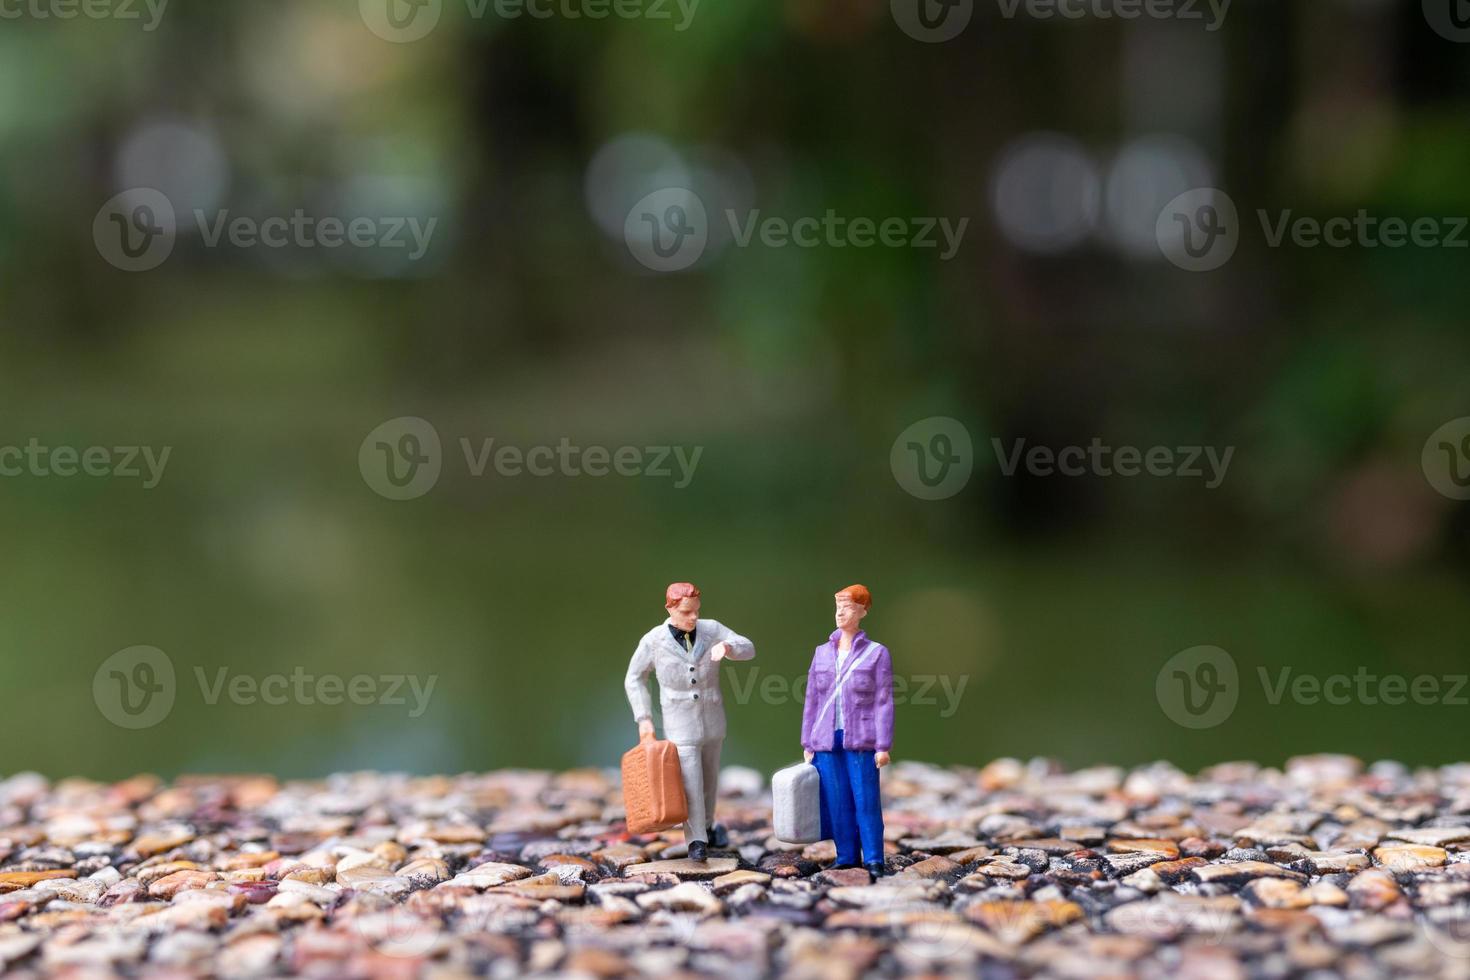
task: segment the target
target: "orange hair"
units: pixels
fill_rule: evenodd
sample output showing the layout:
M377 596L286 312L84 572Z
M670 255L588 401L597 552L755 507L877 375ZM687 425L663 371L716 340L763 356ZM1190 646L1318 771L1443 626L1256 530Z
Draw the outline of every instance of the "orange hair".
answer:
M666 608L674 608L683 600L689 598L699 598L701 594L699 589L691 583L684 582L671 584L667 587L665 596L666 600L665 604Z
M847 597L851 601L861 605L866 609L871 609L871 593L866 586L859 584L854 584L836 593L835 598Z

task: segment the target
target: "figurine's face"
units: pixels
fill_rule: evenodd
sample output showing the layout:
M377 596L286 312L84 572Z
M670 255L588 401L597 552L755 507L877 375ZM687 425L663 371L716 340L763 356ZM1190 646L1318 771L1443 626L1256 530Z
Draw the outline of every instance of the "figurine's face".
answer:
M686 632L693 630L697 622L701 604L698 596L681 600L677 606L668 609L668 613L671 623L677 628Z
M868 614L868 609L861 604L853 601L847 596L840 596L836 600L835 623L838 629L846 631L856 631L859 623Z

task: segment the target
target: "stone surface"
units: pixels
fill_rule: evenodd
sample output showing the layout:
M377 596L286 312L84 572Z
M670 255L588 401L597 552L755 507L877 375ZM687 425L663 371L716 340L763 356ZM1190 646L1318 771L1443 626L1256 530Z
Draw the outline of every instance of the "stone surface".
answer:
M790 977L839 980L906 975L1087 978L1466 977L1470 946L1470 765L1426 770L1320 754L1292 759L1284 768L1229 762L1193 777L1163 763L1127 770L1106 765L1069 773L1050 761L999 760L981 769L898 762L884 771L887 875L873 881L863 869L834 869L831 841L795 847L774 840L765 781L747 770L725 785L719 808L731 845L703 865L688 861L678 832L630 836L622 825L620 791L610 773L514 771L418 778L364 772L293 784L262 777L50 783L29 774L0 779L0 973L26 980L48 976L386 977Z
M735 871L740 863L734 858L710 858L703 862L697 862L685 858L650 862L631 865L624 868L623 873L627 875L644 874L671 874L680 878L695 879L714 878Z
M1372 854L1375 862L1386 867L1391 871L1402 872L1441 867L1446 863L1449 854L1443 849L1438 847L1414 845L1386 846L1375 849Z

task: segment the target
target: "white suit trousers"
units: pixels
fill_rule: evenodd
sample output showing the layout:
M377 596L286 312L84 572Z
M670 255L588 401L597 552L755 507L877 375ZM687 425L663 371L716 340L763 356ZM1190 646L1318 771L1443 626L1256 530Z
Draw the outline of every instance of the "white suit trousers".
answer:
M708 828L713 824L718 789L719 771L722 740L713 740L702 743L688 744L676 743L688 809L688 819L684 826L685 841L708 841Z

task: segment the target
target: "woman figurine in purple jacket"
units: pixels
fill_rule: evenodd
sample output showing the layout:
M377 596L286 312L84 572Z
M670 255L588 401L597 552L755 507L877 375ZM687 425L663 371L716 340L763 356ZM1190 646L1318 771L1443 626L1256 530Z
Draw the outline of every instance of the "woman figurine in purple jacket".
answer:
M878 769L889 764L893 730L893 698L892 667L889 651L858 627L872 605L870 592L864 585L852 585L836 594L835 630L827 642L815 649L808 677L801 738L805 759L815 765L820 775L821 825L823 837L833 839L836 846L836 867L856 867L861 843L862 863L875 878L884 874L883 824Z

